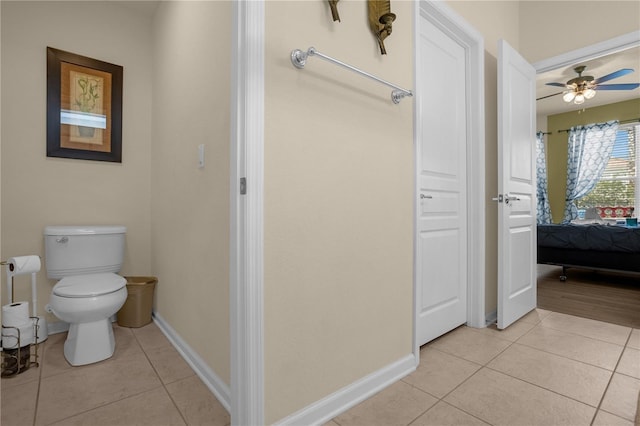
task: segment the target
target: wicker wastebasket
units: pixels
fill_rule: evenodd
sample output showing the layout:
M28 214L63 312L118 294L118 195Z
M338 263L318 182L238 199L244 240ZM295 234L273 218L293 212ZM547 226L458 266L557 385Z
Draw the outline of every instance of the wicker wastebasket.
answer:
M117 314L117 321L120 326L137 328L145 325L151 322L154 291L158 279L154 277L137 276L128 276L126 285L128 294L124 304Z

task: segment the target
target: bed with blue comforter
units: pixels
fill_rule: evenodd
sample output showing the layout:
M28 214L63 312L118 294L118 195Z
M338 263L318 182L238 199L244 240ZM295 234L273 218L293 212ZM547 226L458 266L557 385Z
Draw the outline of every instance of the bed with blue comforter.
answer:
M629 272L640 272L640 227L631 227L615 225L599 224L578 225L574 224L551 224L537 226L537 263L563 266L563 273L560 278L563 281L567 279L566 271L567 267L577 267L587 269L600 269Z

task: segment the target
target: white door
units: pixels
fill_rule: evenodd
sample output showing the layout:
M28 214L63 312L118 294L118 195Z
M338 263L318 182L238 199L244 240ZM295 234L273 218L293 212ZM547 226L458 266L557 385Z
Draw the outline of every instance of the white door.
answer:
M503 329L536 307L537 291L535 266L536 262L536 202L535 133L536 118L535 111L535 69L504 41L500 39L498 49L498 187L499 196L498 213L498 328Z
M417 150L418 195L417 210L416 266L416 339L419 346L467 322L467 168L466 155L468 132L466 102L466 73L468 69L465 48L429 21L422 18L419 31L418 79L425 83L418 86L417 107L421 129L418 133Z

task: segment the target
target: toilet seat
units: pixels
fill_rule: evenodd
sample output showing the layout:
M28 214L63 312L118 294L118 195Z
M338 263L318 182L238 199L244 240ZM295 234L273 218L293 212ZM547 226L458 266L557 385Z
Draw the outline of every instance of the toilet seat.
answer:
M126 286L126 279L114 273L99 273L97 274L90 274L70 276L62 279L53 287L53 294L61 297L78 298L95 297L116 292Z

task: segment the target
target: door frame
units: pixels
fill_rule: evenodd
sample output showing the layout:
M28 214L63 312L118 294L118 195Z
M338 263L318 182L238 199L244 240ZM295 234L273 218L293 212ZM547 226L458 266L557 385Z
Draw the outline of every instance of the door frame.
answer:
M264 76L265 5L263 1L240 0L232 2L232 25L230 122L230 272L230 387L231 425L264 425L264 333L263 329L264 303L263 297L264 193ZM241 186L245 189L246 194L241 194ZM246 184L240 184L243 177Z
M598 43L571 51L536 62L532 64L538 74L563 67L570 66L577 62L590 60L629 49L635 47L640 46L640 31L635 31Z
M424 82L419 77L420 52L419 45L421 21L425 19L450 36L466 49L466 68L472 71L467 74L467 120L469 125L467 131L467 153L468 233L467 244L468 250L467 285L467 325L476 328L486 327L485 314L485 173L484 61L484 40L481 34L448 6L441 1L421 0L416 3L414 15L414 83L415 90L414 111L414 260L414 290L413 335L414 355L418 364L420 348L417 337L417 319L419 308L417 289L418 285L416 248L418 243L417 235L419 214L419 199L418 164L421 154L419 142L424 131L419 118L422 114L420 99Z

